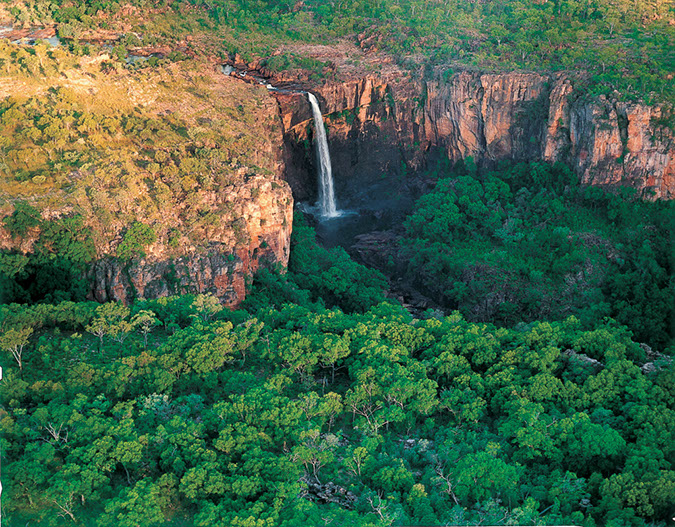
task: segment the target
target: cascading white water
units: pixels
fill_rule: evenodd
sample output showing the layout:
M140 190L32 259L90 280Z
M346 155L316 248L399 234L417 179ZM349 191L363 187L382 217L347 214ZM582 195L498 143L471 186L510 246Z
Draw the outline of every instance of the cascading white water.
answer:
M318 206L320 215L325 218L330 218L337 217L341 215L336 206L334 193L331 162L329 150L321 112L317 99L312 93L308 93L308 98L312 108L316 140L316 147L319 164L319 195Z

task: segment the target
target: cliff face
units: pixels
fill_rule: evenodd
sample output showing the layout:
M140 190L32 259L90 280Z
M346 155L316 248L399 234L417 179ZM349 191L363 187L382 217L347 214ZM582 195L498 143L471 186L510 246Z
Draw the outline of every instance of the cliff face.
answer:
M16 115L29 115L36 104L66 131L58 148L44 138L41 130L25 130L26 118L4 128L1 135L9 142L9 173L21 174L21 184L12 177L0 177L0 194L9 198L0 203L0 219L13 213L14 203L28 198L44 220L77 213L93 234L97 258L89 272L91 298L99 301L153 298L169 294L211 292L233 307L244 300L246 279L261 266L287 265L292 221L293 195L309 202L316 198L316 175L311 110L305 94L279 91L272 98L264 87L224 76L209 65L197 73L177 65L143 76L129 72L102 74L98 62L88 61L60 76L29 85L20 78L5 79L0 96L22 93L30 102L16 102ZM420 179L406 177L437 156L456 162L469 156L487 166L501 159L563 161L574 167L584 183L603 186L632 185L647 197L670 198L675 197L675 158L673 132L657 125L664 120L663 108L602 98L580 98L575 93L573 79L521 73L496 74L460 73L443 80L420 82L407 77L391 63L374 63L367 67L378 74L362 76L356 69L340 80L313 89L322 107L329 138L338 202L345 196L353 207L372 200L375 220L382 211L377 199L415 197ZM114 257L129 228L137 221L152 228L158 241L145 249L144 259L123 262ZM29 255L40 233L37 227L21 238L12 238L0 223L0 249ZM86 99L91 116L77 126L61 124L63 108L55 106L54 90L67 96L57 100L79 120L78 101ZM64 159L46 171L47 159Z
M377 77L368 77L361 79L325 85L312 90L320 101L329 136L330 150L337 196L357 193L359 188L375 181L386 178L390 183L398 179L403 163L419 165L425 153L419 149L420 128L422 109L413 99L395 100L391 86ZM305 95L288 93L275 94L278 101L285 134L284 149L284 177L290 184L297 199L305 201L316 198L316 184L314 176L317 172L313 143L313 125L311 112Z
M567 162L575 169L584 184L604 186L631 185L645 197L670 199L675 197L675 143L670 129L659 125L664 109L658 106L621 102L601 96L595 98L581 97L574 92L574 81L562 75L549 76L527 73L484 74L463 72L442 80L417 83L372 77L322 86L314 90L321 103L327 125L338 190L351 182L372 181L384 176L396 178L404 167L415 170L432 151L455 161L472 156L477 163L489 165L503 159L522 161L538 160ZM278 95L286 139L286 176L299 199L311 198L312 182L303 181L301 174L313 165L309 108L302 95Z
M127 264L113 258L101 258L92 267L89 273L91 288L90 297L100 302L111 301L129 302L135 298L151 299L174 294L195 293L213 293L228 307L237 307L246 296L246 279L262 267L287 266L289 256L293 201L289 186L284 182L255 175L242 186L231 186L212 196L215 205L230 210L235 221L230 224L216 226L203 234L207 246L190 248L185 254L172 258L156 253L147 258Z

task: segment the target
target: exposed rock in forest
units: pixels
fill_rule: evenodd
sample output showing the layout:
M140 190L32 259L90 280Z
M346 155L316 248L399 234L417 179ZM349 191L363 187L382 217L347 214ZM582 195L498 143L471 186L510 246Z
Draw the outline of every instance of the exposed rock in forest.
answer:
M324 484L310 477L304 477L302 480L306 487L305 496L308 500L323 503L334 503L346 509L353 509L357 498L352 492L332 482L328 482Z
M605 368L605 365L599 361L590 357L584 353L580 353L573 349L567 349L562 352L563 356L569 358L567 359L573 360L590 367L596 371L599 371Z

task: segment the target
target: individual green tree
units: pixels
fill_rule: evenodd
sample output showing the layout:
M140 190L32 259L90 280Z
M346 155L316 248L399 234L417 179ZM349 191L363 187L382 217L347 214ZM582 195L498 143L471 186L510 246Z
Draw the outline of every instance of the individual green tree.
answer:
M45 496L45 492L51 483L46 483L51 479L55 450L53 446L40 441L28 442L25 436L20 439L24 442L20 458L4 467L3 480L7 483L3 486L9 487L3 493L4 502L3 507L6 520L20 514L23 509L34 507L36 503L41 503Z
M72 216L66 216L58 219L43 222L41 235L37 245L38 252L42 252L46 254L56 254L61 258L65 258L79 266L89 263L95 258L96 254L92 230L84 224L83 215L77 214Z
M16 275L20 275L24 270L30 261L29 257L21 254L14 254L2 251L4 252L0 252L0 274L4 275L6 280L14 278Z
M435 514L424 485L420 483L415 483L408 494L406 501L406 505L409 511L410 517L417 523L427 525L438 524L438 519Z
M353 417L360 416L362 423L357 422L356 427L362 427L366 434L374 436L378 434L381 428L394 421L398 422L404 419L404 414L401 409L386 405L383 399L382 389L374 379L376 375L375 370L371 370L362 372L363 379L347 391L344 399L344 403L347 408L351 409Z
M252 318L238 325L234 329L234 342L234 352L241 355L241 360L242 366L245 366L247 354L252 350L254 345L260 337L260 333L264 327L263 323L258 321L256 318Z
M103 337L109 333L109 324L104 318L100 317L96 317L92 322L85 327L86 331L99 338L99 352L102 352L103 342Z
M117 248L117 256L122 260L127 261L138 257L143 258L145 255L145 247L155 242L157 238L155 231L151 226L138 222L134 222L127 230L124 235L122 241Z
M103 341L103 337L108 335L122 343L132 328L130 323L127 319L130 314L130 308L118 302L109 302L96 307L96 317L85 329L99 338L99 351L102 351Z
M21 372L23 368L23 354L25 346L29 343L29 338L33 332L33 327L26 327L21 329L17 329L11 328L5 331L0 337L0 348L11 353L18 365Z
M223 305L217 297L211 293L206 294L200 294L196 296L192 304L192 308L196 311L199 317L205 322L210 321L215 315L223 310Z
M373 485L377 489L387 493L396 492L403 494L408 493L414 485L414 477L409 467L401 458L388 459L385 465L377 470L372 476Z
M335 420L343 410L344 406L342 401L342 397L339 393L329 392L322 397L319 406L319 415L326 420L329 433L333 426Z
M48 499L55 508L57 516L63 519L67 519L77 523L79 514L79 508L77 491L79 490L75 481L71 481L61 478L57 478L51 484L47 493Z
M206 461L188 469L180 481L180 492L191 500L196 500L221 496L225 493L225 479L218 463Z
M331 383L335 383L335 375L339 361L347 357L350 353L349 343L347 339L338 336L330 335L326 335L324 338L319 351L319 363L325 368L330 367L331 373Z
M5 217L3 220L5 227L13 238L22 238L26 236L30 230L38 227L41 223L41 216L38 210L34 207L22 201L17 201L14 206L14 210L11 215Z
M118 496L107 503L105 509L105 514L101 517L100 526L106 526L133 527L146 526L150 527L164 524L166 519L162 511L162 506L164 502L161 492L161 488L150 478L144 478L136 483L131 487L123 487Z
M197 337L196 341L190 348L186 350L184 355L187 366L199 374L206 374L218 370L227 362L233 360L232 355L234 340L232 333L232 324L229 322L217 322L207 327L210 331L205 331L199 325L195 329L200 333Z
M148 335L154 327L160 324L154 312L150 310L141 310L133 316L131 320L131 326L138 329L143 336L144 342L144 349L147 349L147 341Z
M319 473L322 467L334 461L335 457L333 451L337 445L338 438L331 434L322 437L319 429L312 429L302 433L299 438L299 444L293 448L290 459L295 462L299 462L303 464L307 472L311 469L311 475L320 483Z
M319 361L319 354L314 342L309 336L303 335L297 332L278 332L279 338L275 346L279 357L283 362L284 366L296 373L300 374L301 378L306 379L309 375L313 373Z

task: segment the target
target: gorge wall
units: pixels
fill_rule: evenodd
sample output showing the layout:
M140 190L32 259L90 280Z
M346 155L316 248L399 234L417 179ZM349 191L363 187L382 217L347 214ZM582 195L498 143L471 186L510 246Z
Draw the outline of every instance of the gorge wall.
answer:
M224 222L203 233L206 245L189 249L179 256L169 257L160 251L150 253L149 257L127 263L115 258L105 257L97 261L89 270L90 298L100 302L115 301L129 302L136 298L151 299L176 294L201 294L210 293L216 296L228 307L237 307L245 298L247 280L261 267L286 266L289 258L293 203L290 190L286 182L255 175L240 186L230 186L211 196L214 206L227 209L235 219L233 223Z
M299 90L269 92L255 80L250 84L223 75L217 68L203 68L198 77L177 65L153 74L152 83L127 71L114 78L102 74L93 62L86 78L75 69L68 77L54 77L25 95L45 104L51 87L88 100L94 118L139 119L174 122L176 133L157 145L154 137L125 129L108 137L105 150L92 146L97 154L85 168L76 166L58 177L62 188L40 175L18 183L8 177L0 190L9 198L0 203L0 219L13 214L15 202L26 201L40 210L43 221L78 213L94 235L97 259L88 272L89 298L99 301L124 301L185 293L212 293L233 308L244 299L246 279L262 266L285 266L288 261L294 199L315 201L317 190L312 117L307 97ZM663 107L578 96L572 78L524 73L484 74L467 71L424 83L387 65L371 75L360 71L317 86L307 79L299 85L317 94L328 131L338 203L345 195L355 208L379 194L415 198L424 191L428 182L413 176L440 156L454 162L471 156L480 164L489 166L503 159L563 161L575 168L584 183L603 186L632 185L646 198L675 198L675 158L673 133L667 126ZM158 240L144 249L144 256L124 261L115 256L124 235L135 221L152 227ZM38 229L29 230L24 238L13 238L0 220L0 250L28 255L40 234ZM30 133L12 134L13 152L36 152ZM90 138L88 132L71 131L68 146L79 156ZM111 92L129 107L107 108ZM5 95L25 89L18 78ZM26 160L17 158L10 169L18 171ZM294 85L293 77L275 80Z
M573 79L564 75L549 76L530 73L483 74L462 71L444 80L417 82L373 76L320 86L313 90L321 103L328 130L338 195L385 177L399 190L404 183L403 172L417 170L435 156L444 156L454 163L471 155L478 164L490 166L501 160L564 162L573 167L584 184L611 187L625 185L635 187L644 198L675 198L675 146L672 130L662 124L666 116L664 107L622 102L604 96L588 97L575 92ZM311 144L311 116L307 102L301 94L277 94L285 133L285 176L298 199L313 199L314 183L305 174L314 174Z

